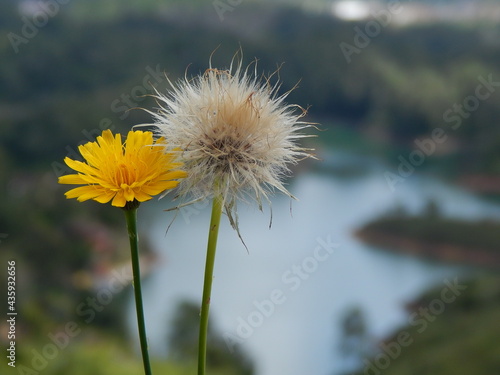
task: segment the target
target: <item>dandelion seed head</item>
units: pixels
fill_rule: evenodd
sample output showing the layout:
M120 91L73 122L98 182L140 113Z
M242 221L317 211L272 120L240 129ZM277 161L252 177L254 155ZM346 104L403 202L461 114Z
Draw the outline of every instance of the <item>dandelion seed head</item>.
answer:
M250 74L249 67L243 70L241 61L233 61L228 71L211 68L193 79L186 78L172 85L172 89L168 94L156 93L160 111L153 114L159 134L169 140L169 144L180 149L180 158L188 175L178 186L179 196L190 196L197 199L219 195L223 196L226 213L231 217L236 209L236 200L254 199L262 209L262 200L269 202L269 194L277 190L293 198L284 185L283 180L290 172L289 165L297 163L301 159L311 156L308 151L297 144L297 140L307 136L300 133L309 123L301 121L306 112L299 106L287 105L284 101L288 93L278 96L279 82L271 85L270 78L258 78L256 73Z

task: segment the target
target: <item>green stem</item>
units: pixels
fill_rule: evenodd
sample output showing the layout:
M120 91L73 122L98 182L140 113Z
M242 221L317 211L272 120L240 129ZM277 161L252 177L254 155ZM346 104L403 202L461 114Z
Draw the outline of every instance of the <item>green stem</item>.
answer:
M150 375L152 374L149 360L148 347L146 333L144 313L142 299L141 282L139 262L138 247L137 218L137 207L124 210L126 219L130 243L132 263L134 288L139 335L145 374Z
M211 293L216 250L217 241L221 217L223 206L222 201L222 197L218 196L214 196L213 202L211 218L208 241L203 291L200 320L199 342L198 363L198 375L205 375L208 328L208 323Z

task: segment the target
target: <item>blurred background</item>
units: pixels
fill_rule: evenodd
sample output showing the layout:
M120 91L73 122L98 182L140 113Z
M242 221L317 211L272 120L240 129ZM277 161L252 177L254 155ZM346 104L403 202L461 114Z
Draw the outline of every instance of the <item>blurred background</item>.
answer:
M15 259L17 280L16 369L2 356L0 374L97 375L142 373L130 280L129 252L123 214L107 205L66 200L56 178L69 172L63 162L64 157L78 158L77 145L93 140L105 129L126 133L133 125L152 122L150 115L136 107L156 108L150 93L168 90L168 81L205 72L212 54L212 65L224 70L237 50L242 49L244 65L258 58L258 72L268 75L280 68L281 94L299 84L286 101L309 109L307 120L320 124L304 145L314 148L319 159L300 162L287 186L299 200L292 202L279 195L273 198L271 230L269 208L262 213L252 206L240 205L240 227L248 252L226 221L220 235L212 300L209 363L210 374L294 375L399 374L492 374L500 372L500 279L500 1L442 1L222 0L206 1L58 0L28 1L0 0L0 249L1 301L0 341L4 355L9 347L7 313L7 262ZM209 213L209 201L181 209L166 235L175 213L163 211L175 205L167 198L144 203L139 211L146 317L155 374L195 374L198 320Z

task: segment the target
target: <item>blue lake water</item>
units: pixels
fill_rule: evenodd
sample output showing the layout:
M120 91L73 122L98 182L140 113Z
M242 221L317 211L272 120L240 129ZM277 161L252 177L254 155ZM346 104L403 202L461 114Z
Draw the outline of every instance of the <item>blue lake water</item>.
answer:
M443 214L456 217L477 218L489 216L500 217L500 208L446 183L416 173L397 185L395 191L391 191L384 177L385 167L377 161L339 153L324 155L324 165L333 169L358 164L365 166L365 172L348 177L327 173L302 173L295 178L289 190L300 200L292 202L292 211L288 197L276 196L273 200L273 223L269 230L269 209L262 213L253 206L240 205L239 213L241 233L249 249L248 253L224 217L219 238L210 310L214 327L227 338L230 347L236 340L256 363L256 375L333 375L345 370L351 365L338 351L342 335L340 320L349 309L355 307L363 310L369 334L376 340L385 337L399 327L408 324L409 315L403 307L430 287L442 285L445 279L462 278L464 267L437 264L408 256L373 249L353 238L353 231L399 204L413 212L419 212L431 198L438 204ZM208 204L199 204L181 211L165 238L165 230L174 214L161 211L168 206L161 202L147 205L140 220L160 260L145 284L144 297L151 352L160 355L167 353L166 340L170 321L179 302L186 299L199 303L201 296L210 208ZM135 316L130 305L129 319L133 328Z

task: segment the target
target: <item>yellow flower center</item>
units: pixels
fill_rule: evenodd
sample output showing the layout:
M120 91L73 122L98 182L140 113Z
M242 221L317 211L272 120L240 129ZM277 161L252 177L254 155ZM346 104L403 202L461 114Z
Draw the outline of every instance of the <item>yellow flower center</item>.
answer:
M116 172L116 179L117 185L123 188L127 186L129 186L130 182L133 181L131 174L131 170L123 163L121 163L118 168Z

